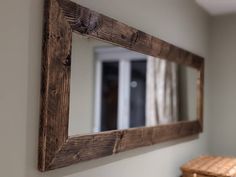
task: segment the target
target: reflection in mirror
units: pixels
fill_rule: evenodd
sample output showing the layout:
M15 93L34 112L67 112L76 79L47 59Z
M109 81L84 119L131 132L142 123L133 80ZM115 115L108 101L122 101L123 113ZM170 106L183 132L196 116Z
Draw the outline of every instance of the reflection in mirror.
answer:
M133 51L79 35L73 33L72 44L71 84L69 127L69 135L87 134L97 132L147 126L152 126L196 119L196 93L197 71L192 68L142 54Z

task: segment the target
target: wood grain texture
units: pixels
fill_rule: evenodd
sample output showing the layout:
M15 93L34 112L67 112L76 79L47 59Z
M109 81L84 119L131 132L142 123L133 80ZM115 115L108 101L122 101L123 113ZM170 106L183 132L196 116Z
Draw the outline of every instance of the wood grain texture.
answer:
M200 69L202 65L204 59L201 57L164 41L131 27L120 22L98 13L81 6L71 1L59 0L60 6L62 7L65 17L72 27L73 31L77 32L82 35L88 35L92 37L112 43L138 52L156 57L162 58L171 61L173 61L179 64L184 64L193 68Z
M44 170L50 165L58 151L68 138L68 128L69 106L70 78L70 69L71 61L70 63L71 49L72 31L70 26L64 18L63 14L60 9L58 4L53 1L49 0L45 5L45 11L44 34L43 47L42 70L41 99L41 112L39 153L39 169Z
M213 156L201 156L201 157L194 159L187 163L182 166L181 168L184 177L193 176L195 175L197 177L235 177L236 175L236 158L229 157Z
M154 144L183 137L197 134L202 131L203 123L203 91L204 69L204 60L203 58L136 29L128 26L111 18L90 10L73 2L65 0L45 0L44 31L43 46L42 69L41 100L40 132L39 143L39 158L38 166L40 171L46 171L66 166L83 161L89 160L114 154L135 148ZM136 128L124 130L118 130L105 132L82 136L68 137L69 105L71 58L72 32L98 39L142 53L164 59L195 68L199 74L197 85L197 121L180 122L171 124L152 127Z
M49 168L52 169L69 165L72 163L76 163L101 157L114 154L139 147L151 145L173 139L179 138L196 134L200 131L200 127L197 121L192 122L184 122L168 125L162 125L154 127L137 128L118 131L113 131L90 135L81 136L69 138L65 145L61 149L57 155L54 162Z
M181 176L184 177L216 177L214 176L210 176L204 175L193 173L187 173Z

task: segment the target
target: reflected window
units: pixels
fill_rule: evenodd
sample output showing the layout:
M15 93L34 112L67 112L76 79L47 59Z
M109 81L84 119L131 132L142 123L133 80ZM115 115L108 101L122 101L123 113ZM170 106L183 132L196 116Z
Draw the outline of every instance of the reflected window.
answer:
M143 54L120 47L112 45L96 40L78 35L73 35L72 40L71 88L70 92L69 135L85 134L89 133L132 128L137 127L146 127L155 126L161 124L167 124L180 121L196 120L196 87L196 81L198 77L198 73L192 68L181 65L159 58Z
M118 89L119 75L118 77L119 71L119 64L120 63L112 61L114 62L102 62L102 86L101 97L102 95L101 104L101 130L104 131L109 130L113 130L117 129L117 113L118 107L117 109L118 103Z
M146 60L132 60L131 63L131 68L130 73L131 77L130 84L130 118L129 123L131 128L136 127L145 126L145 114L146 86Z
M96 71L96 83L95 94L96 98L95 105L95 126L94 128L96 132L103 131L119 129L123 129L135 127L145 126L145 110L146 88L146 68L147 58L145 55L134 52L129 51L125 49L118 47L101 47L95 49Z

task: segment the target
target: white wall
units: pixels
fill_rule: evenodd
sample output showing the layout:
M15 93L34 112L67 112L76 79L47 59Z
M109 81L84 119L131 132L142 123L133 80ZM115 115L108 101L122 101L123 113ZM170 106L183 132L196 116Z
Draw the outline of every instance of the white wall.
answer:
M69 123L69 127L68 131L69 135L74 135L88 133L92 133L93 127L93 111L94 75L93 49L91 44L88 40L84 39L78 35L72 35L72 40L71 71L71 77L70 100Z
M183 65L179 65L179 80L178 84L179 98L179 106L178 108L180 112L179 113L179 119L182 120L196 120L197 116L197 108L196 110L197 104L197 79L199 74L197 70Z
M210 42L210 61L208 69L210 78L209 83L209 90L211 90L210 97L209 105L210 113L210 136L209 142L210 148L210 152L217 155L225 155L236 156L236 147L235 149L236 141L235 137L236 133L236 90L235 92L236 84L236 18L236 14L234 15L227 15L213 18L211 22L210 31L211 29Z
M179 176L179 168L183 163L196 156L207 153L206 132L198 137L189 138L134 150L109 157L79 164L65 168L49 172L43 174L37 171L37 151L39 119L40 77L41 44L42 33L43 0L23 0L17 1L1 0L0 5L0 20L1 24L0 43L0 118L0 138L1 142L0 151L0 176L7 177L96 177L141 177L145 176L154 177L158 176L167 177ZM80 0L80 4L105 14L158 37L202 56L207 57L208 16L191 1L187 0L99 0ZM208 118L208 109L205 118Z
M94 103L95 73L94 50L94 46L108 46L109 44L96 40L86 38L76 34L72 34L72 40L71 73L70 107L69 120L69 129L68 131L69 135L87 134L93 132L94 124Z

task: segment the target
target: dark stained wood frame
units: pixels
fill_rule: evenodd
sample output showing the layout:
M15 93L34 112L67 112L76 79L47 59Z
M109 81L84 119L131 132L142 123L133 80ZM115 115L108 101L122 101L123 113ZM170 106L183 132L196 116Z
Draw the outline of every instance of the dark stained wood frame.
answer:
M42 68L41 101L40 133L39 140L39 150L38 167L40 171L46 171L66 166L83 161L110 155L138 147L150 145L166 141L200 133L203 128L203 90L204 68L204 59L183 49L133 28L113 19L88 9L68 0L45 0L44 27L43 47ZM124 130L118 130L98 133L89 135L68 137L69 107L71 60L72 32L91 37L121 46L134 51L164 59L195 68L199 72L197 83L197 121L191 121L181 122L165 125L160 125L153 127L136 128Z

